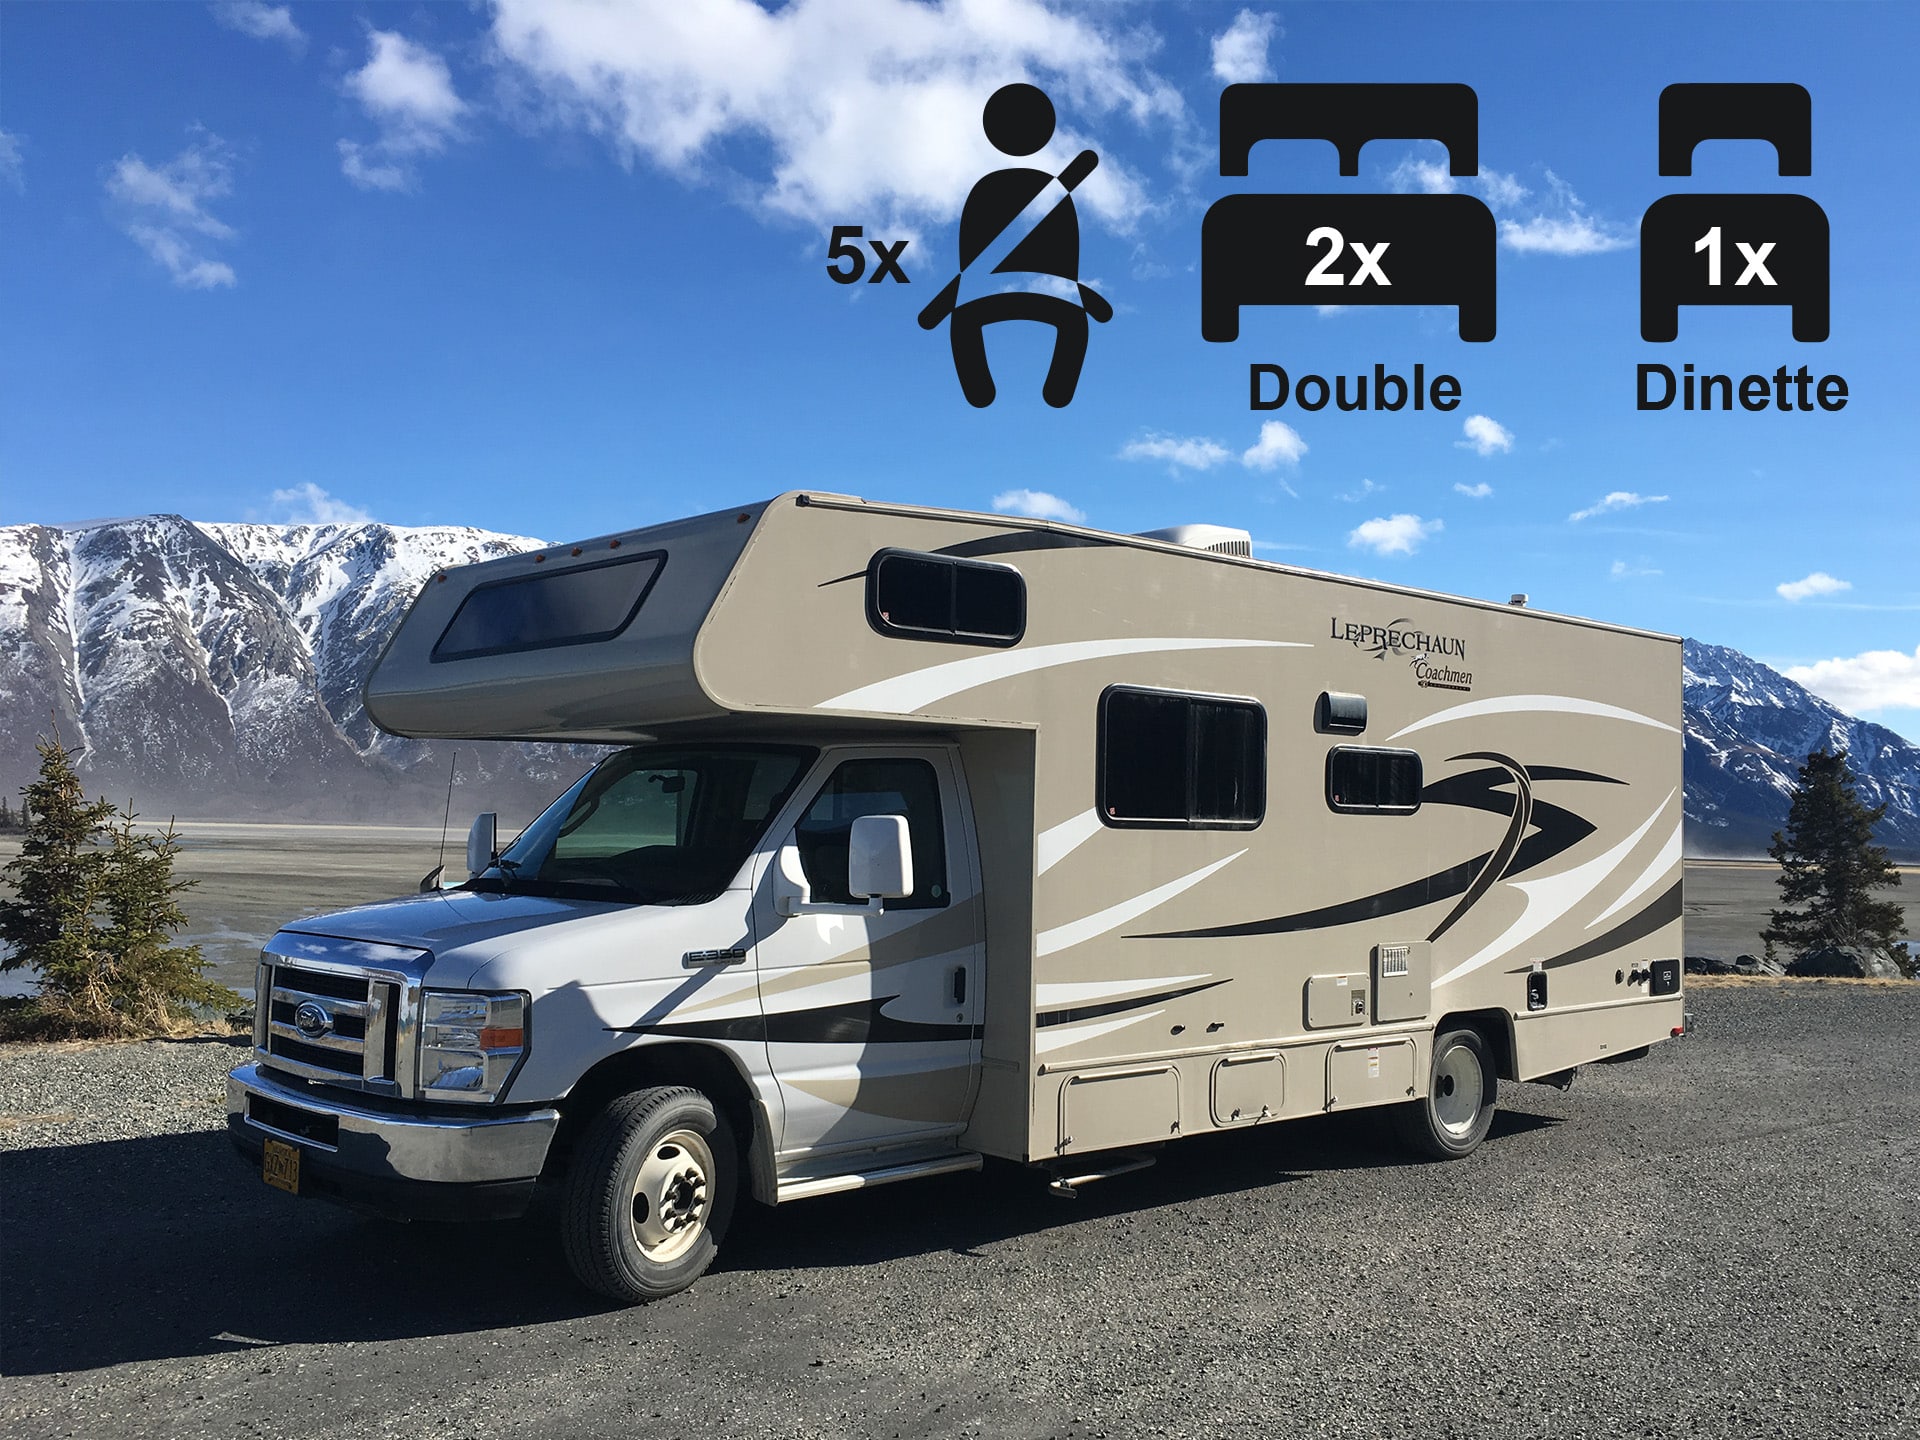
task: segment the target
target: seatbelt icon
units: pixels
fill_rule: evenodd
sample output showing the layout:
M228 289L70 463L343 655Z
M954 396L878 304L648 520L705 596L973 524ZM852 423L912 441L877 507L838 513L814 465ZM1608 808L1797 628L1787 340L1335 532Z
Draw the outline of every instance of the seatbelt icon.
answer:
M992 404L997 394L986 359L983 332L987 325L1020 318L1052 325L1056 332L1053 356L1041 394L1050 407L1063 408L1073 397L1087 348L1088 316L1103 324L1113 317L1112 305L1079 279L1079 235L1072 193L1099 165L1096 152L1084 149L1056 176L1035 169L1011 168L990 172L972 187L962 212L960 230L961 269L919 314L919 325L929 331L950 320L950 339L957 376L969 403L980 409ZM997 90L983 109L983 126L994 147L1009 155L1032 155L1052 138L1055 117L1051 101L1035 86L1014 83ZM960 289L968 276L994 273L1051 275L1075 286L1079 300L1033 291L987 294L959 302Z
M1089 176L1099 163L1097 153L1089 149L1081 152L1019 214L1011 219L977 257L962 268L919 314L918 321L922 329L933 331L956 307L960 288L968 274L991 274L1048 216L1069 199L1072 191ZM1083 307L1101 324L1112 318L1111 304L1089 287L1076 281Z

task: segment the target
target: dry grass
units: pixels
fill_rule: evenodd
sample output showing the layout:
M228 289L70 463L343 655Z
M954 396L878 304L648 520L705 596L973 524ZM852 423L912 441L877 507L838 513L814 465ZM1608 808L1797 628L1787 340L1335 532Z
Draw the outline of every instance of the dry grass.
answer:
M0 1113L0 1134L26 1125L43 1124L61 1124L73 1122L78 1118L75 1112L68 1111L35 1114L22 1114Z
M151 1012L139 1018L119 1014L97 1015L47 1004L41 997L12 997L0 1001L0 1051L15 1046L30 1045L43 1052L56 1052L62 1048L85 1049L111 1043L132 1043L153 1039L186 1039L204 1037L228 1037L251 1032L222 1016L198 1016Z
M1810 986L1839 986L1861 988L1898 988L1915 986L1920 981L1904 979L1843 977L1796 977L1765 975L1756 976L1687 974L1684 978L1684 988L1723 988L1769 986L1788 988Z

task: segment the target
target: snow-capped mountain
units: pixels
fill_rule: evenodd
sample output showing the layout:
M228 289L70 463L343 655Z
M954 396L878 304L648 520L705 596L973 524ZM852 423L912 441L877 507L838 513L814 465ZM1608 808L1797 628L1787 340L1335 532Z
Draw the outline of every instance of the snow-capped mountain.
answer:
M439 819L450 765L449 745L397 739L377 731L360 706L360 686L423 580L445 567L543 547L540 540L451 526L204 524L158 515L77 525L0 527L0 792L12 796L35 770L34 741L55 723L81 756L90 787L133 798L145 814L278 814L307 818ZM1701 854L1760 854L1785 817L1796 768L1813 745L1845 746L1867 802L1889 806L1881 840L1902 854L1920 854L1920 746L1852 717L1740 652L1688 640L1685 651L1686 783L1689 851ZM594 753L581 747L465 743L460 746L461 813L483 806L529 810L577 775Z
M1683 655L1686 733L1685 781L1688 852L1701 855L1761 853L1785 820L1798 767L1812 748L1845 749L1857 780L1856 790L1867 804L1888 806L1876 838L1900 856L1920 855L1920 747L1879 725L1856 719L1768 667L1735 650L1688 639Z
M82 766L90 785L134 796L143 812L199 814L257 811L341 818L377 802L386 815L425 816L448 773L447 746L398 740L375 730L360 707L360 685L422 581L438 569L540 547L542 541L460 527L396 527L370 523L339 525L196 524L165 514L81 525L0 527L0 786L11 794L34 770L34 740L56 723L70 745L84 746ZM580 771L587 755L556 746L462 745L462 784L486 784L507 806L532 804Z

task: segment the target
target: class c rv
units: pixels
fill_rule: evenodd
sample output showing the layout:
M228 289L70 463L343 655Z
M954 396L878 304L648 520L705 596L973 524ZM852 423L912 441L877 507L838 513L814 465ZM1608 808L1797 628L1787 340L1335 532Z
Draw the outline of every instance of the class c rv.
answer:
M1263 563L1240 532L1198 525L1143 536L801 492L746 507L434 574L366 682L367 713L396 736L618 745L502 850L490 814L474 823L465 883L289 924L261 955L253 1055L228 1081L230 1135L270 1184L400 1216L501 1217L552 1212L582 1282L629 1303L676 1293L706 1270L742 1195L770 1205L1005 1162L1032 1167L1059 1192L1139 1166L1184 1137L1382 1106L1416 1155L1458 1158L1487 1136L1501 1082L1569 1083L1575 1066L1632 1059L1683 1029L1681 645L1668 635Z

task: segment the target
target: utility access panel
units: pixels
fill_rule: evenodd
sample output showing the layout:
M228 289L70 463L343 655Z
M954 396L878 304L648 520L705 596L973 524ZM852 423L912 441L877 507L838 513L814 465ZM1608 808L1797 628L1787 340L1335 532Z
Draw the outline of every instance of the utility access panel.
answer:
M1239 308L1245 305L1457 305L1459 334L1463 341L1490 341L1495 337L1497 231L1492 213L1480 199L1464 194L1415 195L1325 194L1228 194L1209 207L1202 227L1202 334L1208 342L1232 342L1239 337ZM1447 148L1451 175L1473 177L1479 170L1477 94L1465 84L1231 84L1221 93L1220 173L1245 177L1252 146L1266 139L1323 139L1336 146L1340 175L1356 177L1363 144L1378 138L1435 138Z
M1670 194L1655 201L1645 212L1641 230L1641 336L1647 342L1672 342L1678 337L1678 308L1683 305L1790 305L1794 341L1823 342L1829 335L1829 223L1821 206L1799 193ZM1660 95L1659 159L1662 176L1692 176L1695 146L1705 140L1761 139L1773 146L1780 176L1811 175L1811 98L1803 86L1789 83L1670 84Z

